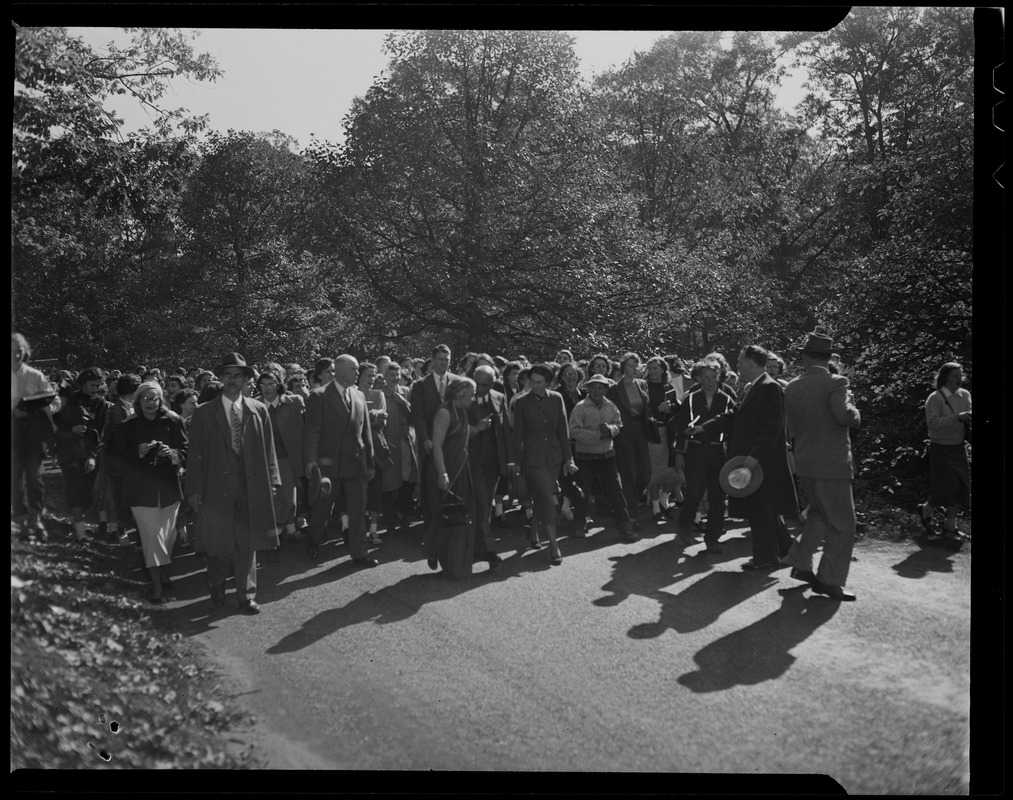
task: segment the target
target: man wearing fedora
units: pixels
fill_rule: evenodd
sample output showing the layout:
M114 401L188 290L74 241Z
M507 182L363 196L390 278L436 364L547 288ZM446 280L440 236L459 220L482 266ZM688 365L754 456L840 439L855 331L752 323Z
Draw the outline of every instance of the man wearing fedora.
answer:
M307 399L303 441L303 457L305 461L305 474L315 485L324 484L323 477L330 481L331 491L313 491L317 498L311 506L307 553L311 560L316 560L325 535L325 528L335 502L339 502L349 518L348 542L353 564L362 567L376 567L379 561L368 557L365 518L368 484L375 474L373 443L365 396L357 387L359 363L352 355L343 354L334 361L334 379L312 391Z
M223 384L220 397L198 406L191 419L185 493L196 515L195 551L207 553L207 574L213 606L220 607L225 603L225 585L230 565L234 568L238 604L243 613L256 614L261 610L256 601L256 550L272 550L279 546L274 509L274 496L281 484L269 412L262 402L242 395L244 387L254 373L240 353L229 353L214 370Z
M789 383L785 393L785 408L789 436L793 438L795 469L810 506L799 537L783 561L792 567L791 577L810 583L814 591L838 600L853 601L856 595L844 589L850 566L856 527L856 516L852 491L854 472L849 430L861 424L860 412L854 404L847 377L829 372L828 366L833 350L833 342L829 336L812 332L802 350L804 373ZM812 571L813 557L822 543L823 551L817 574Z
M728 434L727 454L730 459L742 456L742 466L751 471L753 480L758 480L758 485L747 493L731 494L729 501L729 515L747 518L750 525L752 544L752 560L742 566L746 571L775 569L790 547L791 540L782 517L797 518L798 506L794 485L788 464L785 431L784 390L765 370L769 351L757 345L747 345L739 354L737 369L741 377L753 385L738 407L689 429L688 435L723 432Z

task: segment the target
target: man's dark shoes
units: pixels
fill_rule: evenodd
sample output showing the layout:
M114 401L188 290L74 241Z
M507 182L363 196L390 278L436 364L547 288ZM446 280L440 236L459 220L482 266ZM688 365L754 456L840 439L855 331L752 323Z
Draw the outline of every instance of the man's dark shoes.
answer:
M239 602L239 608L242 613L250 615L260 614L261 608L254 600L249 600L244 602Z
M224 584L212 585L210 590L211 594L211 601L213 606L220 607L224 605L225 601L225 588Z
M838 586L829 585L815 578L810 585L813 591L839 601L856 601L856 595Z
M750 560L744 563L741 567L743 571L753 572L764 571L769 571L776 568L780 565L776 563L760 564Z
M502 560L498 554L491 553L488 558L489 571L494 571L498 569L500 564Z
M308 556L312 561L316 561L319 555L319 547L311 541L306 544L306 551Z
M359 567L370 568L377 567L379 564L378 560L367 557L352 558L352 563Z
M790 577L793 579L805 582L810 584L817 580L815 574L811 571L793 567L790 572Z
M712 543L706 543L706 552L710 554L723 554L723 547L718 543L714 542Z
M428 565L431 570L437 570L439 566L439 562L437 558L430 558L426 560Z

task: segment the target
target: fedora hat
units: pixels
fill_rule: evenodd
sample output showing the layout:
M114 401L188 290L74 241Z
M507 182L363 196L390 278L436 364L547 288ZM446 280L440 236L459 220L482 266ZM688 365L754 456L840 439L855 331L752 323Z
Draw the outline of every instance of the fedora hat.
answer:
M807 339L802 349L802 352L814 355L822 355L829 356L833 354L834 350L833 341L831 337L818 333L814 332L809 334Z
M322 476L319 466L314 465L311 470L308 483L308 498L310 505L316 504L319 499L325 499L330 496L332 488L332 483L329 478Z
M243 369L247 377L252 378L256 376L255 370L247 364L245 358L240 354L233 352L223 357L222 362L215 367L214 371L215 375L220 377L221 373L228 367L238 367Z
M722 467L719 476L720 485L728 496L740 498L752 495L763 482L763 471L760 463L751 469L745 467L746 456L736 456L729 459Z
M587 379L584 384L586 386L590 384L602 384L610 388L613 384L611 380L605 376L600 374L596 374Z

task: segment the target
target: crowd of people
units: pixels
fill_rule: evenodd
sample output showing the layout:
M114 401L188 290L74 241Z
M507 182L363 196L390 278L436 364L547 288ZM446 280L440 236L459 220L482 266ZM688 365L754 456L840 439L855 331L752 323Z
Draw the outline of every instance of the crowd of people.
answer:
M12 519L21 538L46 538L41 464L53 454L63 475L73 537L85 546L91 536L139 544L150 581L150 602L164 603L174 547L194 547L206 560L210 599L215 608L224 605L226 579L233 573L239 609L256 614L257 551L273 558L288 539L315 562L330 530L343 537L355 565L373 568L382 539L422 521L422 541L430 568L461 578L480 560L496 571L501 561L492 527L512 527L504 517L516 505L530 549L546 548L551 564L562 564L561 537L586 538L597 528L591 516L609 519L623 542L635 542L645 526L675 523L678 540L688 547L702 534L705 554L720 554L726 514L748 521L753 555L742 569L761 572L790 566L792 577L837 600L855 600L846 586L856 528L850 434L862 420L830 337L813 332L800 351L801 371L789 382L784 359L754 343L741 348L734 367L717 351L687 363L675 355L595 354L581 361L565 348L547 363L469 352L454 365L449 346L437 345L427 359L381 355L363 363L348 354L317 360L309 370L296 363L250 365L239 353L228 353L213 368L56 371L48 376L30 366L31 347L21 334L12 334ZM924 408L931 442L931 496L920 509L924 526L934 536L956 536L957 510L971 501L966 442L970 440L971 401L959 363L944 364ZM946 509L942 534L932 524L935 508ZM794 537L786 522L803 520Z

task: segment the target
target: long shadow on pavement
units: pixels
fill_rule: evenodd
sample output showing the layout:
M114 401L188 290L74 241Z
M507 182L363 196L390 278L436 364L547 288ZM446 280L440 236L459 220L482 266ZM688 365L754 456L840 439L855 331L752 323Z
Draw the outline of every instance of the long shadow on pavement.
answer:
M708 644L693 657L699 669L680 676L677 682L695 692L702 693L726 690L738 685L754 685L781 677L797 659L790 652L832 617L840 606L840 602L817 596L806 599L804 594L806 587L801 585L790 589L777 590L783 600L781 608L748 626Z
M399 622L412 616L428 603L444 601L491 581L502 580L520 576L524 572L539 571L551 569L546 551L530 552L520 551L504 559L496 572L480 571L465 579L451 579L438 572L428 572L407 576L397 583L359 596L343 606L325 610L306 620L298 630L294 631L266 650L268 654L296 652L346 627L368 622L380 625Z
M919 579L924 577L930 572L948 573L953 571L952 557L959 553L962 548L959 542L955 544L944 540L936 542L930 541L923 536L914 540L919 549L910 554L902 561L891 567L899 576L911 579Z

